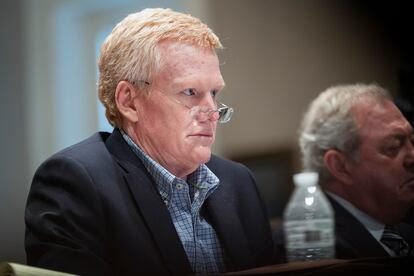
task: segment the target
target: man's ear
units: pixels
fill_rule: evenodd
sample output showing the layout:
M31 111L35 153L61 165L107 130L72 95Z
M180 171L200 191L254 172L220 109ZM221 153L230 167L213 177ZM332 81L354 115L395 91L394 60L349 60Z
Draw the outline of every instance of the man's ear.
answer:
M332 175L335 178L348 185L351 185L352 181L351 182L352 177L351 177L349 169L348 162L350 162L349 158L346 155L339 151L335 149L330 149L325 153L324 158L325 165Z
M123 118L135 124L138 120L138 111L136 105L135 107L134 99L136 95L137 91L135 90L133 85L126 81L120 81L116 87L115 96L115 100L117 107Z

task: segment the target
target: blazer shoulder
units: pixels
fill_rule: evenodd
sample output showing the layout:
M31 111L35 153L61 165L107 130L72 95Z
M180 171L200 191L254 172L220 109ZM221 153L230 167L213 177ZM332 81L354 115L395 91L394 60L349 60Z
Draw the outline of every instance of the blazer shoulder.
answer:
M78 143L68 147L52 155L44 161L42 163L37 169L35 173L35 179L40 173L49 172L52 170L61 170L64 168L69 169L69 167L73 169L81 170L88 173L91 176L102 175L114 172L114 164L112 155L108 150L105 144L105 139L110 135L107 133L96 133L88 138Z
M223 169L227 171L230 170L239 170L243 171L243 170L247 171L251 172L250 171L244 164L240 163L227 159L225 159L216 155L212 155L211 158L208 163L206 163L207 166L214 171L215 170L219 170L219 171L223 170Z
M110 134L106 132L97 132L89 137L77 143L63 149L54 154L47 159L46 162L50 160L66 157L73 159L82 163L90 161L98 161L105 157L109 157L110 156L105 144L106 139L108 138Z
M221 189L233 189L236 194L240 193L243 191L248 191L252 193L258 193L256 185L256 181L254 176L251 170L244 165L231 160L224 159L220 157L214 155L207 164L206 164L209 168L220 180L221 185Z

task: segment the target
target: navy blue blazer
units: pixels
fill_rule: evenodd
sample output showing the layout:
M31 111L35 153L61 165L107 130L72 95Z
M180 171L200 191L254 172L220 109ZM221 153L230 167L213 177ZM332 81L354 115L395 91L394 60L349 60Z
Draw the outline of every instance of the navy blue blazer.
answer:
M54 155L40 166L34 176L27 202L25 214L26 231L25 244L28 264L55 270L84 275L122 275L161 274L180 275L193 273L168 211L155 188L155 184L140 160L131 150L124 140L119 130L115 129L113 133L97 133L89 138ZM257 190L253 177L245 166L213 155L207 165L220 179L220 186L206 201L202 214L214 227L224 248L228 271L235 271L270 264L273 256L273 245L270 227L265 208Z

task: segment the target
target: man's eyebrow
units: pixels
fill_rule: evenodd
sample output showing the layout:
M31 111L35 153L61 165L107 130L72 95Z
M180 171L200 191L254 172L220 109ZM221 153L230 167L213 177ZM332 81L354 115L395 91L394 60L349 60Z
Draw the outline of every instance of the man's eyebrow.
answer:
M401 140L405 140L406 138L411 139L414 137L414 133L413 132L409 132L407 135L407 132L400 130L393 132L383 138L382 140L386 142L387 141L393 140L396 139Z
M405 132L401 130L397 130L390 133L385 136L384 136L382 140L383 140L387 141L385 140L401 139L405 137L406 136L407 136Z

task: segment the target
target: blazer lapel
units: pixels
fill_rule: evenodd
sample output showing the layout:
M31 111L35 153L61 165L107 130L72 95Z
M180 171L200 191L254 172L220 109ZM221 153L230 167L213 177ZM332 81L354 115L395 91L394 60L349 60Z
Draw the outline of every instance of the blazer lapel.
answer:
M396 226L398 230L402 236L407 242L410 246L413 251L414 249L414 227L411 225L406 223L402 223L397 225Z
M243 226L237 211L232 204L233 200L230 198L226 198L225 193L221 193L220 191L223 187L224 183L221 183L215 192L210 195L206 202L207 217L211 222L215 229L224 248L230 262L230 267L227 267L228 270L240 270L245 268L254 266L254 256L251 250L243 230Z
M333 199L328 195L330 201L335 213L335 231L337 236L336 239L338 243L341 243L341 246L348 248L352 252L359 256L348 256L351 257L385 257L389 256L385 250L380 244L368 231L361 223L339 204Z
M189 263L184 249L173 224L169 213L157 191L153 180L138 157L132 151L124 140L119 130L115 129L111 136L108 139L106 143L108 150L112 153L119 164L124 170L124 178L139 210L139 211L149 230L164 262L172 274L188 274L192 273L191 267Z

